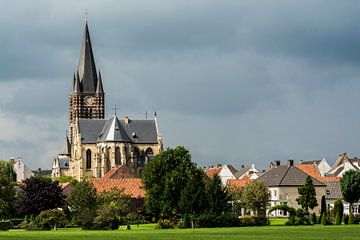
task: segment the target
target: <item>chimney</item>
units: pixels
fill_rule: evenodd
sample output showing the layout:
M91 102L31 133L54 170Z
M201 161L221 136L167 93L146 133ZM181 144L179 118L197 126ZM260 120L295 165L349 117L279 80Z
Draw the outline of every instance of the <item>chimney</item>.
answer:
M289 161L288 159L288 167L290 167L294 165L294 160L290 159Z
M242 170L244 168L246 167L243 165L241 165Z
M280 161L278 160L276 161L275 162L275 166L280 166Z
M126 125L129 124L129 120L128 116L125 116L124 119L124 121Z
M222 167L222 164L220 163L216 165L218 166L216 167Z

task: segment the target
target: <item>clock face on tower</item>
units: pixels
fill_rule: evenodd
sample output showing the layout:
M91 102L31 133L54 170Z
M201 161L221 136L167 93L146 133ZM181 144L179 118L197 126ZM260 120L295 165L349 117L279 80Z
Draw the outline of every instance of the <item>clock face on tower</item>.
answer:
M91 105L92 104L94 100L93 97L87 96L84 98L84 101L85 105Z

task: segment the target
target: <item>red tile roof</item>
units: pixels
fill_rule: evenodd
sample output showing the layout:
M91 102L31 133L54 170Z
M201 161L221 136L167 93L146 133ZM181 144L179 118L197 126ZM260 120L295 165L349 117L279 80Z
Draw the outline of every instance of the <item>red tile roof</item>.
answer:
M104 175L104 178L120 179L121 178L135 178L135 174L127 167L124 165L120 166L116 168L113 168L108 172Z
M340 181L340 177L325 177L321 176L319 171L317 165L313 164L303 164L299 163L301 164L295 164L294 166L298 168L300 170L304 172L314 178L322 182L335 182Z
M249 176L246 176L241 179L229 179L227 182L227 183L230 188L233 187L243 188L244 187L251 182L251 180Z
M205 172L208 177L212 178L215 174L219 174L222 168L222 166L218 166L220 167L212 167L205 169Z
M87 180L92 183L97 192L98 193L111 190L113 188L123 188L125 194L129 195L133 198L144 198L145 194L145 192L143 188L142 187L142 183L140 178L123 178L119 179L103 178L95 178Z

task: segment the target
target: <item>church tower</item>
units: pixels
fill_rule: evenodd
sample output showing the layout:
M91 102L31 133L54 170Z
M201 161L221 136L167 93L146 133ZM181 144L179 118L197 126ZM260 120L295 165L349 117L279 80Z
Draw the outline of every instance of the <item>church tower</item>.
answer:
M76 124L77 119L81 118L90 119L104 119L105 113L104 104L105 106L105 98L103 88L102 79L100 71L97 73L90 37L87 20L85 22L85 28L78 68L74 74L72 86L70 94L69 114L70 130L70 140L72 143L74 125Z

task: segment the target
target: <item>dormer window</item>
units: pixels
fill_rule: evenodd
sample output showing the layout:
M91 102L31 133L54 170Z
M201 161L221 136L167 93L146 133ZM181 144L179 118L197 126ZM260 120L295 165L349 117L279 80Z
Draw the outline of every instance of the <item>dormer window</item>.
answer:
M133 132L132 135L133 138L136 138L137 136L135 132Z

